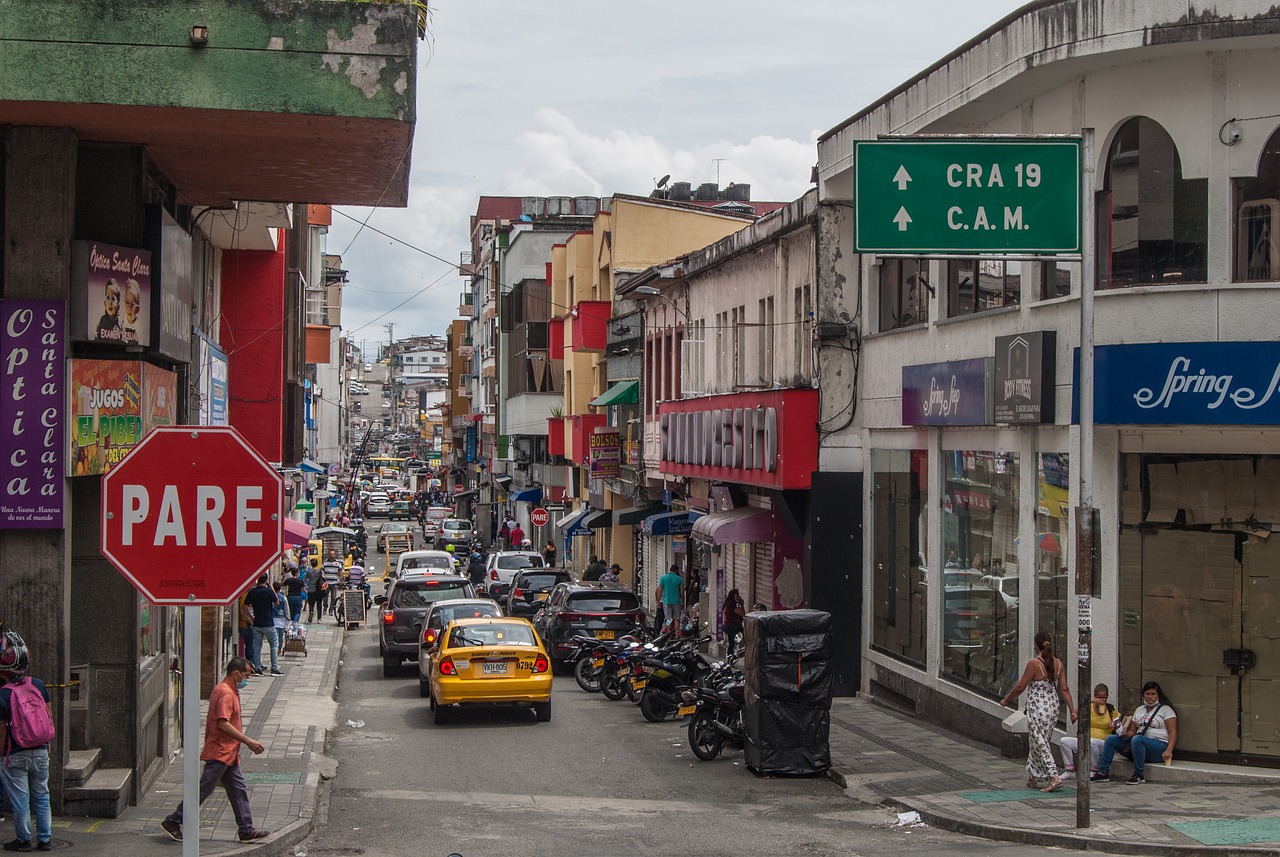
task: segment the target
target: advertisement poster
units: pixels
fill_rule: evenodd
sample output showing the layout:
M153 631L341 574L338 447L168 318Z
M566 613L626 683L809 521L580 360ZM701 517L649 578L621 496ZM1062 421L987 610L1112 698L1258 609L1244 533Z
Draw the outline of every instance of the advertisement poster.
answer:
M84 318L86 326L73 332L73 338L102 343L147 346L151 344L153 300L151 272L151 255L149 251L90 241L75 242L76 257L73 263L73 300L83 301L83 317L77 312L77 319Z
M143 421L142 431L144 435L159 426L178 425L177 390L177 377L176 373L144 363L142 368L143 382L143 398L144 406L142 411Z
M593 432L590 438L590 450L589 454L590 468L590 475L591 479L616 478L620 477L621 453L620 433L615 429Z
M6 436L5 453L0 460L0 528L41 528L58 529L63 527L66 417L66 306L61 300L4 300L0 302L0 412L0 423Z
M137 361L71 360L71 476L101 475L106 473L130 450L140 441L144 431L143 425L142 364Z

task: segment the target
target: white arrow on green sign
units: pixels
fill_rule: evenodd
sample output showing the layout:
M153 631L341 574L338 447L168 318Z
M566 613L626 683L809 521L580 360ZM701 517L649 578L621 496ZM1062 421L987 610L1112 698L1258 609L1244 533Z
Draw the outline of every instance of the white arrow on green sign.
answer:
M913 253L1071 254L1081 251L1081 148L1079 139L975 138L950 137L854 142L855 247L858 252Z

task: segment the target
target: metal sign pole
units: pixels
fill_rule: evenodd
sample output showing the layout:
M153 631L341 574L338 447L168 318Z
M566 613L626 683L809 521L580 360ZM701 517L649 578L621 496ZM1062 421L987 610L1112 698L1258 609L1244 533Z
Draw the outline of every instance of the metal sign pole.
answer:
M200 823L199 784L200 780L199 698L200 692L200 635L201 607L187 605L183 610L183 751L184 755L183 774L183 857L199 857Z
M1081 282L1079 370L1080 458L1080 499L1077 510L1076 578L1078 649L1076 783L1076 826L1081 829L1090 827L1090 782L1087 774L1090 770L1090 725L1092 708L1091 620L1089 606L1094 587L1094 560L1097 555L1094 507L1094 298L1096 271L1096 211L1094 199L1096 183L1094 142L1094 129L1086 128L1082 130Z

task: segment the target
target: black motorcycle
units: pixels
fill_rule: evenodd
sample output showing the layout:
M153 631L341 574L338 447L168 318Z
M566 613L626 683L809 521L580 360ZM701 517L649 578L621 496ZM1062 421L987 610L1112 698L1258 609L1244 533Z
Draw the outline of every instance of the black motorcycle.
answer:
M683 716L691 715L688 725L688 737L689 745L699 760L710 761L718 757L726 744L738 750L745 746L745 684L743 675L730 664L716 664L705 686L685 690L682 694L682 703L677 713Z
M680 693L687 688L701 686L712 667L712 662L692 647L709 642L710 637L697 640L690 640L674 649L657 653L653 656L643 659L639 668L643 673L639 706L642 714L649 722L660 722L677 712L681 699ZM632 669L639 672L635 664Z

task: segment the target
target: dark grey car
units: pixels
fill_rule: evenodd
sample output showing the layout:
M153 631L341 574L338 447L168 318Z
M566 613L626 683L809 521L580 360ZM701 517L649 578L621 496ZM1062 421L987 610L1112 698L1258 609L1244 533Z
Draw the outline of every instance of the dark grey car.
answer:
M512 579L511 586L502 601L506 616L525 617L533 616L547 600L553 588L558 584L572 582L573 578L569 570L552 568L531 568L518 571Z
M532 621L549 655L556 661L563 661L577 649L570 641L574 635L592 636L600 640L614 640L644 623L646 616L635 594L622 583L584 582L580 583L562 583L555 586L542 609L536 614Z
M423 621L429 607L436 602L475 597L475 591L469 579L455 575L431 575L394 581L385 595L374 598L381 608L381 620L379 624L379 649L383 659L383 673L385 677L393 677L398 674L403 660L417 658Z

